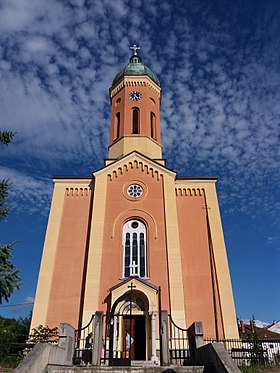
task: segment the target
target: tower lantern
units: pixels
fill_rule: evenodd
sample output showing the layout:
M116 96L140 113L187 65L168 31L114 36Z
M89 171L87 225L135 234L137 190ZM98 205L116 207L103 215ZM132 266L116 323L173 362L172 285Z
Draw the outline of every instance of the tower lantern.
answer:
M137 52L140 48L135 45L130 48L134 51L128 63L114 78L110 89L111 107L111 122L109 152L109 159L116 159L130 153L135 150L153 159L162 159L162 154L160 130L160 105L161 89L159 80L156 75L143 64L140 57Z

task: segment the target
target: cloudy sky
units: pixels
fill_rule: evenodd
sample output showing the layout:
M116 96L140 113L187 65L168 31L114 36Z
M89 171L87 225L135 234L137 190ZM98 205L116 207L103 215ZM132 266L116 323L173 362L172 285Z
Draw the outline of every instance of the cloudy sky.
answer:
M14 261L21 270L23 284L20 290L15 292L9 303L0 306L0 315L17 317L28 314L34 296L52 190L52 175L90 175L93 170L101 167L106 156L109 136L110 105L108 91L114 75L127 63L130 56L129 45L140 44L142 61L159 76L163 90L161 116L161 125L164 155L170 168L176 169L181 176L219 175L218 190L236 304L237 316L248 319L254 314L258 319L269 322L280 319L280 301L278 296L280 255L279 210L280 58L280 4L279 0L89 0L0 0L0 129L17 131L14 144L0 147L0 178L9 178L13 184L9 199L13 206L8 218L0 224L0 242L6 243L18 240L14 253Z

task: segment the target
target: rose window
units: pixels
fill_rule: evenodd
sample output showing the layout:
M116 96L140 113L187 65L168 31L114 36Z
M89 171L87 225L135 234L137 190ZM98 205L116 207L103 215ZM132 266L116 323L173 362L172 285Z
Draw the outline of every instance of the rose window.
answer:
M140 197L143 193L143 189L140 185L136 184L133 184L128 187L127 192L130 197L136 198Z

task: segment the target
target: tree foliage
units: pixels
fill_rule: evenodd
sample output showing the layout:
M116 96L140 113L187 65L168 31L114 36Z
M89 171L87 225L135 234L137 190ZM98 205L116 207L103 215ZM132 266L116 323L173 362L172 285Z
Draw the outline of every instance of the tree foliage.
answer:
M28 343L34 344L39 343L51 342L55 342L57 341L59 336L58 329L57 327L51 328L47 326L40 325L37 327L32 329L28 341Z
M25 318L20 317L19 319L9 318L0 317L0 364L5 363L10 360L8 357L17 353L19 354L19 357L21 357L20 350L25 347L25 343L28 337L29 333L30 324L31 318L31 313L30 316ZM23 347L20 345L23 344Z
M1 265L0 270L0 305L2 302L3 297L8 303L9 298L12 294L13 290L17 288L18 289L21 283L21 279L19 275L19 270L14 265L11 260L12 256L12 252L14 243L6 245L0 245L0 261Z
M1 131L0 129L0 142L6 145L7 145L12 142L13 138L14 137L16 133L11 131Z
M24 318L20 317L17 319L13 318L9 318L1 317L0 315L0 336L4 333L8 333L14 336L13 340L17 342L24 342L28 339L30 326L31 318L31 312L29 316Z
M19 275L19 271L12 262L12 252L14 243L4 245L0 243L0 305L3 299L8 301L14 289L19 288L21 283L21 279ZM0 221L5 218L8 214L10 210L10 206L7 204L9 196L9 189L11 185L8 180L5 179L0 182ZM0 131L0 143L7 145L12 142L15 133L10 131Z
M10 206L7 205L8 198L9 192L8 192L11 185L10 186L9 180L3 179L5 180L0 181L0 221L5 218L8 214L10 210Z
M11 207L6 205L6 204L8 200L8 192L11 185L9 184L9 180L3 179L0 183L0 220L1 220L5 217L6 217L9 212L10 208ZM10 131L1 131L0 129L0 143L7 145L12 142L13 138L15 135L15 133Z

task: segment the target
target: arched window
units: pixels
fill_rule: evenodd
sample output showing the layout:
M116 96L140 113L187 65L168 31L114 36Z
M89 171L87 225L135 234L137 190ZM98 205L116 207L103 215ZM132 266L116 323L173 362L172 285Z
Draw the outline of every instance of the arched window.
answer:
M120 113L119 111L116 115L116 137L114 138L118 139L120 135Z
M151 133L151 137L154 139L156 139L155 128L155 115L152 111L150 114L150 119Z
M137 276L143 278L147 278L146 263L146 226L140 220L133 219L124 224L123 231L123 277Z
M134 134L138 134L139 132L139 109L137 108L133 108L132 115L132 133Z

